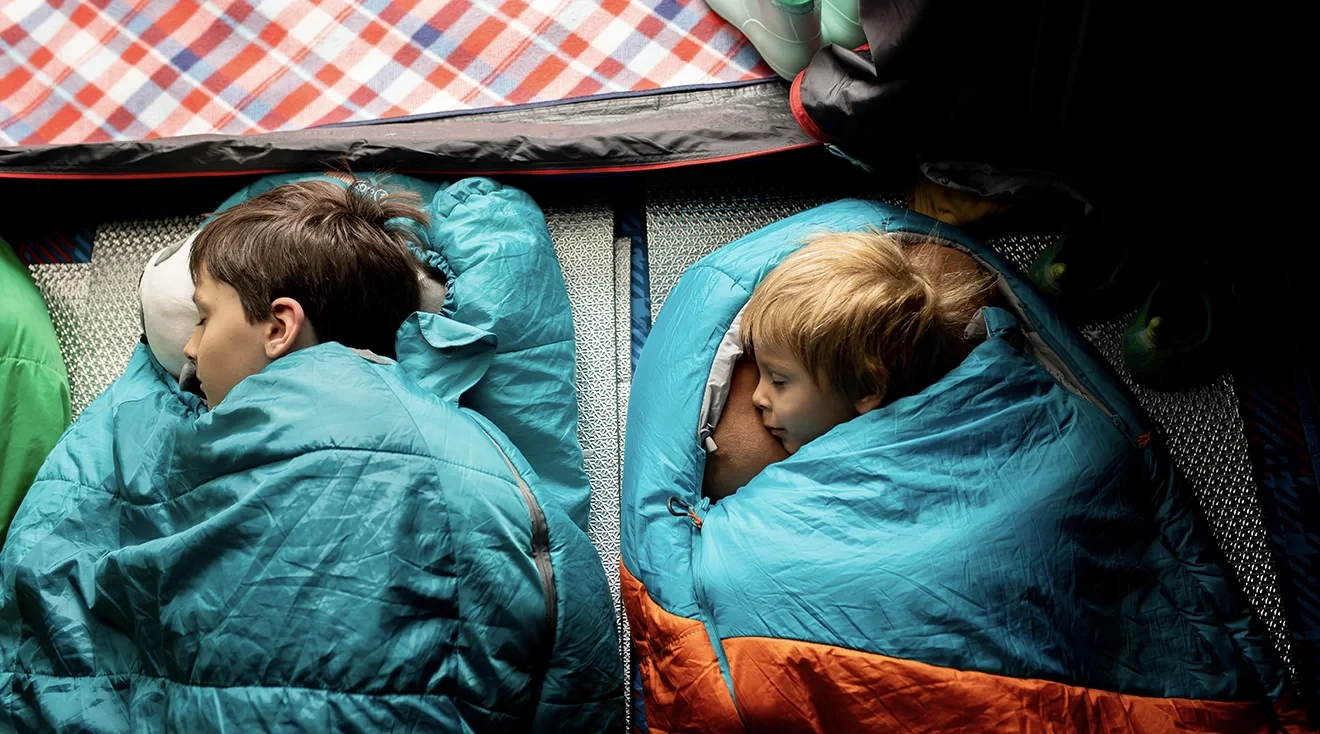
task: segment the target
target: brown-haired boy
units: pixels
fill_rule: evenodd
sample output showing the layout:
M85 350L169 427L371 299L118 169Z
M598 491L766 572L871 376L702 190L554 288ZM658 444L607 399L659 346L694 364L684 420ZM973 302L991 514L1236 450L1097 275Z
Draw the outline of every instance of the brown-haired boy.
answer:
M295 350L330 341L392 357L396 330L419 305L418 262L406 245L417 236L400 219L426 226L427 216L395 193L379 199L357 190L325 181L304 181L280 186L220 213L201 230L192 244L189 265L196 286L194 296L200 318L184 352L195 363L197 379L211 409L218 405L238 382Z
M931 243L906 246L892 235L877 233L837 233L820 236L779 263L758 285L742 314L741 335L746 353L735 368L728 402L713 436L719 448L708 458L703 491L715 500L733 493L768 465L782 459L840 424L932 385L966 357L971 349L963 333L978 309L990 304L991 282L971 258L951 248Z

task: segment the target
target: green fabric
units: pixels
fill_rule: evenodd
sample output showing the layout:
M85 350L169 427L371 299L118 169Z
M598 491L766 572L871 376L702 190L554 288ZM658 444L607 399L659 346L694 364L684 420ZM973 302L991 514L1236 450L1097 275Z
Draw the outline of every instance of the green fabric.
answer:
M68 377L50 317L41 295L26 268L4 240L0 238L0 542L4 539L13 516L28 490L37 471L71 419Z

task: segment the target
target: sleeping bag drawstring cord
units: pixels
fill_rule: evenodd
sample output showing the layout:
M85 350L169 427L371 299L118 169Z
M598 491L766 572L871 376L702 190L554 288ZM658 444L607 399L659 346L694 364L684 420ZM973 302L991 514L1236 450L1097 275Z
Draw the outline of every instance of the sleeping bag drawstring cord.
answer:
M672 496L668 499L667 508L671 515L678 517L690 517L697 529L701 529L702 523L701 518L696 514L694 509L688 504L676 497ZM681 506L681 510L676 508L676 505Z

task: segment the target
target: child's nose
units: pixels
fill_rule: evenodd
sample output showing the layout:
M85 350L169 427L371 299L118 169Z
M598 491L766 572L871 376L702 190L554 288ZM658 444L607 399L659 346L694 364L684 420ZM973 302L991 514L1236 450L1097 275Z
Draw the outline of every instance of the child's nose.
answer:
M184 348L185 357L190 360L195 362L197 357L196 345L198 340L197 335L197 331L196 328Z
M752 395L752 402L759 410L767 410L770 406L768 399L767 401L765 386L765 381L761 379Z

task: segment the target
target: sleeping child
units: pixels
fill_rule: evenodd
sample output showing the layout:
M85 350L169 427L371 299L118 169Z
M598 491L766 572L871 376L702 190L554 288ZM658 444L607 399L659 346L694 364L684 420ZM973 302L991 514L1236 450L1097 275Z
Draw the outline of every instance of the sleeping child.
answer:
M418 305L420 291L414 269L416 261L404 242L416 236L401 220L427 226L429 217L397 193L381 202L324 180L285 184L219 214L198 233L188 256L199 320L183 352L195 367L195 374L211 408L215 408L240 381L293 351L330 341L393 358L395 333Z
M715 501L734 492L770 464L787 457L837 425L932 385L972 351L964 332L978 309L991 304L992 283L967 254L932 243L906 246L891 235L876 233L836 233L820 236L785 259L760 282L742 314L741 336L745 352L734 368L728 401L713 435L717 450L707 457L703 493Z
M221 727L242 731L614 731L622 727L622 675L613 605L601 560L573 512L590 495L576 434L576 398L571 389L574 344L567 295L542 213L527 194L486 179L466 179L441 187L414 180L405 185L434 194L425 212L387 189L311 175L283 185L257 182L195 235L179 285L193 292L198 317L186 347L181 340L192 320L143 331L176 336L137 345L123 375L80 415L41 468L0 555L0 730L183 731ZM162 364L157 355L183 351L206 404ZM445 268L452 291L427 308L426 268ZM529 327L502 319L525 317L524 293L542 309ZM512 393L511 374L521 381L506 402L522 409L512 416L489 393Z

